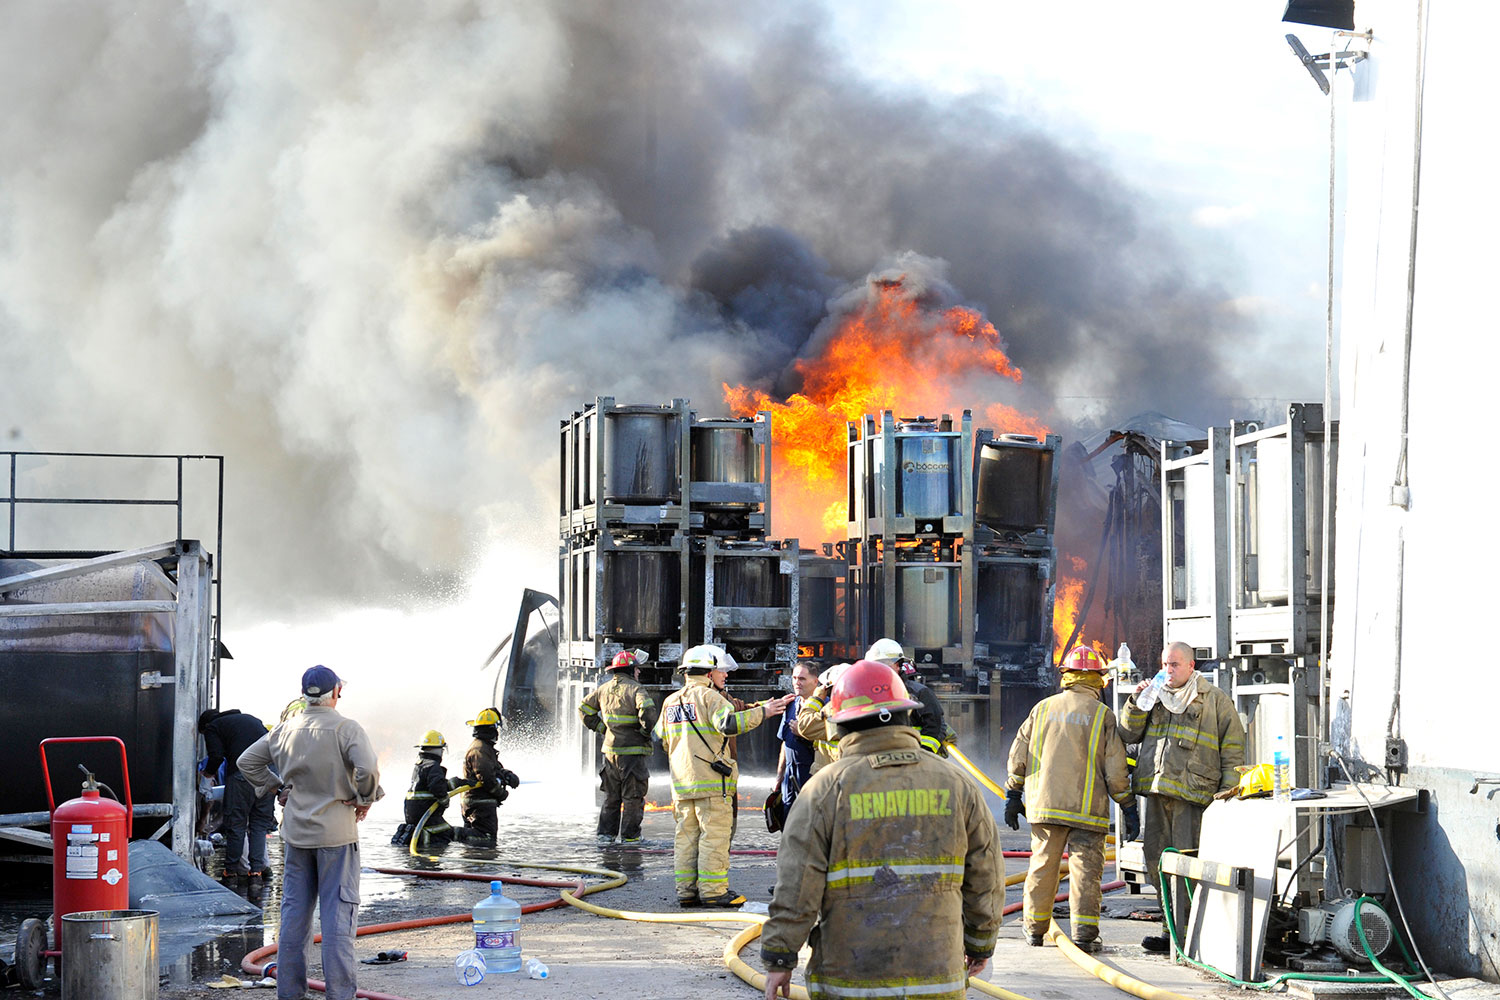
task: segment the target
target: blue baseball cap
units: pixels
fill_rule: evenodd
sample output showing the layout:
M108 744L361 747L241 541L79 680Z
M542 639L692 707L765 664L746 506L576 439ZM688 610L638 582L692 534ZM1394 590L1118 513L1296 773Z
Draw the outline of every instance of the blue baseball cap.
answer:
M320 664L310 668L303 674L301 683L303 694L317 697L327 695L344 683L330 668Z

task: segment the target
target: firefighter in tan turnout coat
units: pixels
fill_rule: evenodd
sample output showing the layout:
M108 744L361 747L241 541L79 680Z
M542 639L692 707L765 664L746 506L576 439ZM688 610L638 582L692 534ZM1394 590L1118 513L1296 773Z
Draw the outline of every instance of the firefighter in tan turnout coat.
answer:
M841 733L839 758L812 775L790 813L778 854L776 887L762 935L762 956L767 968L765 997L790 996L790 978L803 942L812 942L806 982L812 998L964 998L967 977L983 970L993 952L1004 900L1003 867L995 823L978 787L953 764L923 750L908 711L919 706L888 665L861 660L840 674L831 694L829 714Z
M782 714L792 694L738 710L716 687L727 675L725 650L702 644L684 653L685 685L664 700L656 731L668 755L672 781L675 828L675 886L680 907L715 906L736 907L746 899L728 886L729 846L737 793L738 766L728 753L728 737L750 731L768 718Z
M610 678L584 698L578 710L585 727L603 735L602 760L599 772L605 798L598 821L597 833L600 838L612 841L617 835L624 844L640 842L645 798L649 785L648 758L652 751L650 735L657 718L655 701L634 676L637 660L632 652L622 651L614 656L609 666Z
M1159 861L1164 848L1190 849L1197 848L1203 813L1216 793L1237 786L1245 754L1245 730L1232 698L1196 671L1193 647L1176 641L1163 648L1162 665L1168 675L1165 686L1156 689L1156 701L1144 710L1138 703L1152 681L1142 682L1122 707L1118 730L1125 743L1140 743L1133 779L1134 792L1147 796L1143 851L1151 885L1159 886ZM1165 933L1144 938L1141 945L1149 951L1165 952L1169 945Z
M1126 840L1133 839L1139 820L1127 770L1125 747L1117 732L1114 713L1102 704L1101 693L1107 679L1105 661L1091 648L1072 649L1062 665L1062 691L1036 704L1017 734L1009 755L1005 820L1012 829L1018 829L1020 814L1029 818L1032 852L1023 898L1024 925L1029 945L1040 946L1050 925L1064 850L1069 853L1071 930L1074 942L1085 951L1098 951L1102 877L1110 798L1122 803Z

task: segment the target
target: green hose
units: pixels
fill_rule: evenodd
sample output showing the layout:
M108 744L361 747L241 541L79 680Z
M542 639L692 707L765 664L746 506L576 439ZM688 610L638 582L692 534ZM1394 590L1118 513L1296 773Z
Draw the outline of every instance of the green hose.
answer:
M1361 908L1367 904L1385 912L1378 902L1369 897L1361 897L1355 901L1355 928L1362 948L1372 964L1383 975L1373 976L1342 976L1292 972L1284 973L1264 982L1253 982L1241 980L1209 964L1197 960L1187 955L1179 941L1171 907L1165 903L1168 897L1166 873L1159 870L1158 876L1163 915L1174 956L1233 985L1243 988L1267 991L1272 990L1289 981L1314 981L1356 984L1394 982L1419 1000L1431 1000L1426 995L1412 988L1408 980L1422 978L1417 975L1401 976L1380 963L1369 944L1364 932L1361 919ZM1415 969L1416 965L1403 940L1395 933L1392 921L1392 933L1407 965ZM1163 853L1183 853L1175 848L1166 848Z

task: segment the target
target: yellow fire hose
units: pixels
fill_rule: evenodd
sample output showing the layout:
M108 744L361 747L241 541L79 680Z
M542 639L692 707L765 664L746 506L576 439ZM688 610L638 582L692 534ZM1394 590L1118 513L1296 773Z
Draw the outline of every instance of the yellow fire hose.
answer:
M583 901L581 897L619 887L627 882L627 875L609 869L559 865L510 862L511 867L561 872L601 878L605 881L585 887L582 891L562 889L559 896L570 905L602 917L652 923L742 923L747 925L726 943L722 956L725 967L754 989L764 991L766 976L739 957L740 952L760 937L766 915L731 911L695 914L618 910ZM1102 963L1082 951L1053 922L1047 934L1061 953L1081 969L1109 984L1142 1000L1193 1000L1180 994L1145 983ZM1004 797L1005 791L975 766L951 743L948 752L983 785L998 796ZM984 994L1006 1000L1030 1000L1024 996L983 980L969 979L968 985ZM418 852L416 845L427 820L437 808L437 802L424 815L413 832L409 847L409 853L435 861L442 859ZM793 1000L810 1000L807 989L795 984L790 987ZM1021 871L1004 879L1006 888L1025 882L1026 872ZM459 786L452 793L464 791L473 786ZM1113 859L1114 852L1109 850L1105 860ZM1066 870L1059 874L1064 880L1069 876Z

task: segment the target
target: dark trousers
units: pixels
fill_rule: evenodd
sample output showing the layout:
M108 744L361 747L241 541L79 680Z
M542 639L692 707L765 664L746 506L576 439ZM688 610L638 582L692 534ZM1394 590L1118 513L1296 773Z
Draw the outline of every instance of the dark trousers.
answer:
M491 798L475 798L466 796L461 809L465 825L480 833L491 845L495 842L498 834L498 800ZM472 841L472 836L464 838Z
M646 755L622 755L606 754L599 770L605 800L600 812L597 831L599 835L609 837L619 836L626 841L639 839L644 811L644 801L650 781Z
M265 871L267 864L266 837L275 826L274 793L258 798L248 780L237 772L227 780L224 791L224 804L223 827L225 839L225 872L242 868L241 855L242 847L248 831L249 841L248 856L245 867L252 871Z

